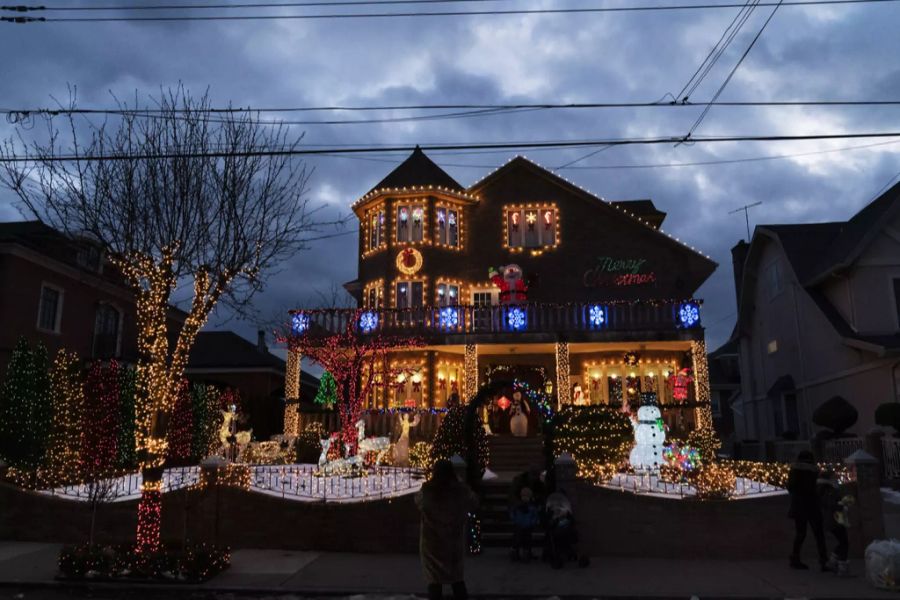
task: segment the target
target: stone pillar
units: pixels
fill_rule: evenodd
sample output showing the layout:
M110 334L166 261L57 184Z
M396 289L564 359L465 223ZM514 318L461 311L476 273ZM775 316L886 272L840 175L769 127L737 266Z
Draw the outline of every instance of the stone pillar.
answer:
M477 350L477 344L466 344L464 353L463 396L461 399L462 403L467 403L472 400L476 394L479 386L478 377L479 372Z
M286 363L285 384L285 397L284 422L283 431L284 435L299 435L300 431L299 412L301 366L301 356L299 351L295 349L289 349Z
M858 450L845 459L845 463L850 469L855 478L856 500L856 505L853 509L857 517L855 520L859 525L858 529L863 548L875 539L884 539L885 533L882 500L880 485L880 462L875 458L863 450Z
M557 408L571 403L571 392L569 378L570 373L569 344L565 341L557 341L555 354L556 358L556 386Z
M701 340L693 340L691 346L691 351L695 392L695 399L698 405L695 411L695 418L698 429L713 429L714 425L712 415L708 363L705 341Z
M573 457L569 453L564 453L554 459L555 490L563 493L567 496L573 507L573 512L577 514L576 504L577 502L577 495L575 485L577 481L577 465Z
M878 427L866 433L864 437L864 445L863 449L878 460L879 466L879 481L883 483L886 479L885 474L884 462L883 439L886 433Z

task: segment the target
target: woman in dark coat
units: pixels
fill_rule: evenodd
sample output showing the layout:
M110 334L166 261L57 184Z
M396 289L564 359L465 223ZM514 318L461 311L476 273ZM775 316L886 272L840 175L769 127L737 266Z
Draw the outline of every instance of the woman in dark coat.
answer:
M466 551L466 529L468 512L473 509L476 502L475 495L467 485L457 480L451 461L441 460L435 463L431 480L424 484L415 499L421 511L420 552L424 576L427 583L429 600L441 599L443 584L451 584L455 600L462 600L468 597L464 581L463 562Z
M800 552L806 537L807 527L811 528L815 538L821 571L829 571L821 510L816 486L819 473L811 452L803 451L798 454L797 461L792 465L789 475L787 487L790 498L790 507L788 516L794 520L795 526L795 535L792 553L790 557L790 567L797 569L809 569L800 559Z

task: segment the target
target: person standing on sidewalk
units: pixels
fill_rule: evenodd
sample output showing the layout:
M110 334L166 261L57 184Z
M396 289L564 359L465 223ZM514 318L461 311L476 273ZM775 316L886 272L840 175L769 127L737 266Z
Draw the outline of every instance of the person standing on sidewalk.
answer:
M812 453L808 451L803 451L798 454L796 462L791 466L787 487L790 499L790 507L788 515L795 522L795 534L792 553L790 557L790 567L796 569L809 569L800 559L800 552L806 537L807 527L811 529L815 538L821 571L829 571L823 526L821 509L816 487L818 476L818 470Z
M433 467L431 480L425 483L415 498L421 512L420 541L420 557L427 586L429 600L438 600L442 598L442 585L451 584L454 600L464 600L468 598L467 590L464 582L463 563L466 552L466 532L467 516L476 503L476 497L469 487L457 479L452 463L447 460L438 460Z

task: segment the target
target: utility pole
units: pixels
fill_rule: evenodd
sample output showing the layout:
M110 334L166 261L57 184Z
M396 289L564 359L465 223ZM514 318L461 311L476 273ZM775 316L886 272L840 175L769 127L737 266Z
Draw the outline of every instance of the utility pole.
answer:
M734 214L742 211L745 213L745 217L747 230L747 241L749 244L750 240L749 213L749 209L758 206L762 204L762 201L747 205L746 205L734 210L729 212L728 214Z

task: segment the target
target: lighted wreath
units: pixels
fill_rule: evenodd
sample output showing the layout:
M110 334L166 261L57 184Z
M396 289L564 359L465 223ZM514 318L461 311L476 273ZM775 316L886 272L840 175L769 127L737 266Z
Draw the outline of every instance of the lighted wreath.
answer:
M418 272L423 267L423 256L416 248L406 248L399 253L396 259L396 265L398 270L405 275L412 275Z

